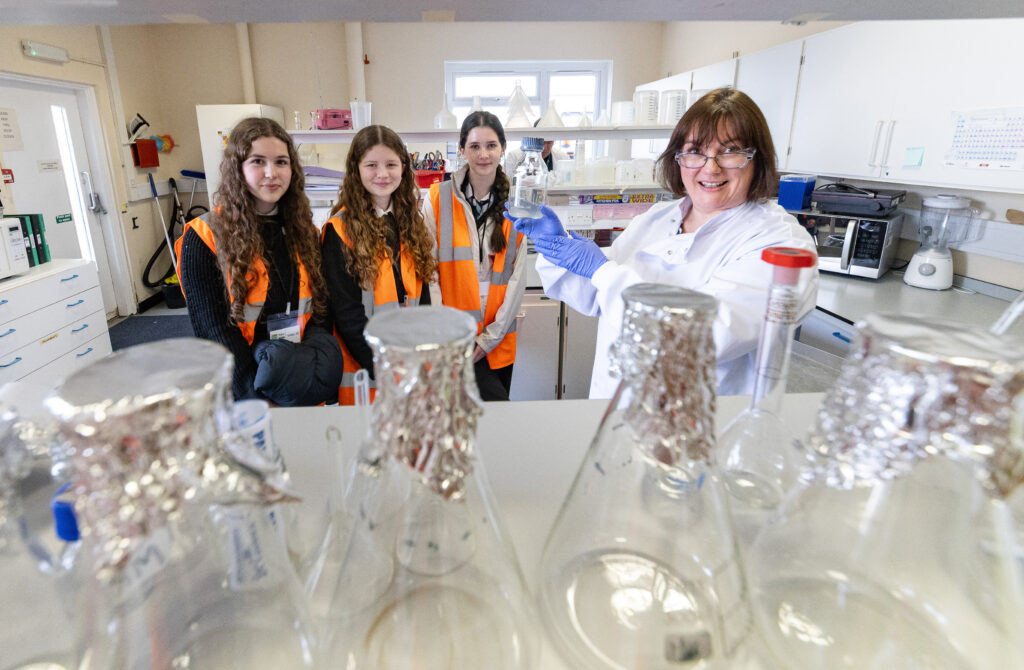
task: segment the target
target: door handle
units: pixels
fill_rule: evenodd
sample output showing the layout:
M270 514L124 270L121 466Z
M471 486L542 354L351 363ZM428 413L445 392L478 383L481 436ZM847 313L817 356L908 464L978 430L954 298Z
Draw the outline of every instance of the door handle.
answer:
M9 330L1 334L0 333L0 338L6 337L7 336L17 331L16 330L15 328L10 328Z
M79 275L77 274L73 274L73 275L66 277L60 279L60 282L63 282L70 281L79 277Z
M79 299L79 300L73 303L67 304L66 305L67 308L73 307L83 303L85 302L84 299Z
M90 347L82 353L76 354L76 357L82 357L87 355L93 351L93 347Z
M881 132L884 121L880 119L877 121L875 129L871 148L867 165L871 167L878 167L878 164L875 160L878 149Z
M0 368L6 368L14 365L22 360L22 357L18 356L12 361L8 363L4 364L0 364Z
M896 120L894 119L888 122L885 141L883 145L883 153L880 166L884 169L889 169L888 161L890 153L892 139Z
M107 212L101 203L99 194L94 191L91 181L91 176L88 171L81 171L81 175L83 187L88 197L89 202L88 206L89 210L96 214L106 214Z
M849 220L844 238L841 256L841 270L846 271L850 263L854 247L857 225L856 220Z
M71 330L72 333L75 333L80 332L88 328L89 324L83 324L81 327L74 329Z

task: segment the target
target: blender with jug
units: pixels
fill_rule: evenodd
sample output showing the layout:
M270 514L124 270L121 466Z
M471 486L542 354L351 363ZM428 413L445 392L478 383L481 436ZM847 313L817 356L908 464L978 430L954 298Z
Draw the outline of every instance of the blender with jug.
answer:
M972 232L972 221L976 211L971 209L969 200L951 195L938 195L923 199L920 217L919 229L921 245L912 257L904 273L904 282L912 286L940 290L952 287L953 261L949 245L967 240Z

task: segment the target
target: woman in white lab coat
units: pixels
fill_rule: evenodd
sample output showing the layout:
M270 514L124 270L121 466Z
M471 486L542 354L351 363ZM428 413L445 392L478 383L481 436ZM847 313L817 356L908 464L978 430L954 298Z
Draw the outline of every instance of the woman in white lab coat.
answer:
M663 185L679 199L658 204L634 219L608 249L600 249L593 241L566 235L555 213L545 207L543 218L515 220L516 229L530 237L541 256L536 265L548 297L563 301L581 313L600 316L590 398L611 398L618 383L609 376L608 348L620 331L623 309L621 293L628 286L642 282L670 284L710 294L720 301L713 332L717 353L718 392L723 395L751 393L756 373L754 366L757 342L771 278L771 267L760 259L762 250L778 245L815 250L811 237L791 215L767 198L777 189L776 157L769 129L761 111L747 95L735 89L725 88L709 92L688 109L676 126L667 147L657 161ZM801 309L804 316L815 306L818 272L812 272Z

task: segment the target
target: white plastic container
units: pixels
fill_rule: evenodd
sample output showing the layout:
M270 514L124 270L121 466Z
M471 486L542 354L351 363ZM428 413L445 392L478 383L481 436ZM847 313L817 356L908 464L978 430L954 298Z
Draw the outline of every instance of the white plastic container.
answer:
M689 92L687 90L677 89L675 90L667 90L662 92L659 108L658 119L659 124L664 125L674 125L680 119L687 109L687 105Z
M611 126L626 126L633 125L634 117L634 104L630 101L618 101L612 103L611 122Z
M658 101L659 95L657 91L649 90L644 90L640 91L636 91L633 96L634 117L633 121L634 125L657 125L658 121Z

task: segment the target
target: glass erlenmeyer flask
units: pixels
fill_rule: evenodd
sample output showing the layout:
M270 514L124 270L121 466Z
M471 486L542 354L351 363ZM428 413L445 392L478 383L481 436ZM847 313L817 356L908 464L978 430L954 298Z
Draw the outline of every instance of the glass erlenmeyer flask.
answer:
M716 450L716 458L728 493L737 537L742 548L748 547L757 530L781 501L783 495L795 482L802 463L799 451L793 447L793 435L781 418L781 404L785 390L794 330L800 314L804 286L800 281L801 269L814 267L817 255L808 250L774 246L762 252L762 259L774 267L756 358L756 379L750 407L732 420L720 436Z
M1021 433L1024 385L1024 346L979 329L898 315L870 315L858 325L850 358L821 407L806 444L815 460L755 540L748 563L755 612L772 650L787 668L972 670L1024 667L1024 566L1008 499L1024 480L1024 437Z
M496 514L494 501L474 447L477 420L481 412L473 378L471 357L476 327L469 315L447 307L426 307L413 310L396 310L375 315L366 328L366 338L374 349L378 389L368 433L348 480L333 541L321 563L322 571L306 583L324 633L325 656L333 668L379 670L427 668L434 670L508 670L534 667L538 646L526 588L508 537Z
M312 668L314 648L305 599L280 537L272 526L265 506L288 499L273 468L246 445L225 448L225 441L242 439L230 432L230 385L232 357L220 344L190 338L166 340L122 350L68 377L46 402L59 423L71 469L76 511L84 542L77 559L89 559L95 578L82 585L81 628L76 652L79 670L214 668ZM243 468L237 460L239 456L250 459Z
M642 283L624 290L625 311L622 334L611 350L613 369L622 379L547 540L542 559L540 597L543 618L554 641L572 668L631 670L732 667L746 651L745 643L753 626L724 493L709 460L714 441L715 349L711 332L717 302L710 296L680 288Z
M63 565L48 555L39 553L41 546L34 537L40 530L32 520L33 516L48 511L45 502L37 499L26 501L23 494L45 489L49 491L51 482L47 468L38 468L35 459L19 436L16 426L18 417L5 409L0 414L0 670L64 670L73 666L74 627L71 616L76 595L73 582ZM26 510L27 501L44 509Z

